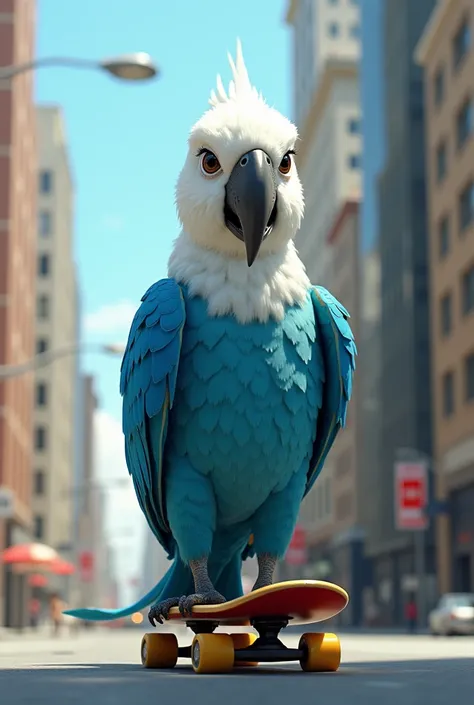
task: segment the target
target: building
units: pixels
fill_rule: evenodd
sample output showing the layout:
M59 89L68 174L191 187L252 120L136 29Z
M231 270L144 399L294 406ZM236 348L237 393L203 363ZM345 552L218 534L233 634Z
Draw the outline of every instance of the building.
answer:
M361 438L360 387L361 379L355 374L352 397L348 410L345 429L339 433L331 451L331 460L333 465L331 541L330 559L332 580L339 584L344 585L351 595L350 603L340 618L341 624L361 625L364 620L364 591L371 581L369 564L364 555L365 527L365 514L367 502L367 495L362 478L364 468L361 459ZM360 307L362 297L359 260L360 246L360 198L351 198L343 203L328 236L328 241L333 252L334 267L331 293L351 312L351 327L357 341L360 336Z
M358 66L360 51L358 3L345 0L343 4L326 0L292 0L286 18L293 30L294 64L294 112L301 140L297 157L298 169L305 193L305 216L301 229L296 238L296 245L312 282L326 286L333 292L334 279L332 266L334 250L327 239L346 202L361 197L361 154L362 150ZM333 490L334 456L331 450L321 476L303 503L300 515L300 523L306 534L308 546L308 567L295 569L299 575L303 569L308 577L326 578L331 574L331 539L335 532Z
M36 150L36 118L33 100L33 79L31 71L9 80L0 81L0 365L14 364L30 359L34 353L36 237L36 189L37 185ZM31 541L31 467L33 386L31 375L24 375L0 383L0 487L13 490L13 505L8 515L0 519L0 553L6 546ZM27 1L0 0L0 67L31 61L34 57L36 4L33 0ZM2 567L0 571L0 622L10 626L22 625L27 617L25 606L27 587L24 577Z
M76 606L97 605L97 586L100 582L100 575L97 571L97 559L101 557L102 549L101 541L97 545L97 539L100 534L97 528L97 524L101 519L101 510L102 498L100 494L100 490L95 483L95 472L94 415L98 405L93 375L83 375L82 380L82 421L80 425L82 434L79 441L82 445L82 465L77 475L77 483L74 488L74 496L79 505L76 551L76 561L79 568L79 573L74 584L74 593L71 598L71 602Z
M417 457L432 457L429 290L428 251L425 174L423 82L421 68L414 63L413 53L436 0L386 0L383 22L383 60L385 81L384 104L386 145L384 165L378 180L379 237L381 298L380 325L380 419L377 476L372 484L376 489L377 512L372 517L366 548L373 561L374 586L381 618L386 624L403 623L406 593L415 588L415 545L413 533L396 530L394 514L394 463L403 450ZM434 558L433 537L431 531L426 540L427 608L434 602Z
M360 0L361 25L360 89L362 121L363 159L363 198L360 210L359 261L360 295L357 375L358 387L358 411L360 420L359 485L363 497L367 498L364 503L363 520L366 545L370 545L370 537L378 530L380 509L375 488L379 482L379 463L381 416L380 383L381 332L380 323L381 310L380 291L380 242L379 177L384 167L386 146L385 121L384 30L386 0ZM369 623L375 616L376 595L372 585L366 585L363 596L364 612Z
M38 220L36 336L36 352L41 353L77 343L77 309L76 272L73 249L73 223L74 191L63 117L60 108L43 106L37 108L37 129L39 148L38 171ZM53 547L69 560L73 557L73 530L72 491L74 480L75 387L77 372L76 356L69 354L36 371L35 379L33 490L34 538ZM52 587L59 587L64 581L58 580L55 586L53 575L49 580Z
M417 48L417 58L424 68L428 188L429 204L431 336L436 482L437 499L447 503L447 513L438 517L437 552L440 591L474 591L474 6L471 0L442 0L435 9Z
M299 126L303 125L320 82L327 62L335 59L351 63L358 60L360 52L360 21L359 0L289 0L285 20L293 29L293 93L294 119Z

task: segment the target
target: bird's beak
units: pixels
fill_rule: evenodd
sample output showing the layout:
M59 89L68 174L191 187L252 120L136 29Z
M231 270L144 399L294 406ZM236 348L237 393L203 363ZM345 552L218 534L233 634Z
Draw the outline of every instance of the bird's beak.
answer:
M225 223L228 229L245 244L248 266L252 265L256 258L263 241L270 233L276 220L277 198L277 191L275 173L272 161L268 155L262 149L254 149L240 157L233 169L226 185L226 193L224 213Z

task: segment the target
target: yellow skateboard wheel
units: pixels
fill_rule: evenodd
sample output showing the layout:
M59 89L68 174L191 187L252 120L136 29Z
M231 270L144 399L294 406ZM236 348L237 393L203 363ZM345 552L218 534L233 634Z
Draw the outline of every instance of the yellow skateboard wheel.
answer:
M196 673L201 674L209 674L224 673L232 671L234 664L234 643L231 635L220 634L199 634L194 637L191 654L193 668Z
M174 634L147 633L143 637L141 647L141 658L142 664L145 668L154 669L163 669L172 668L176 665L178 657L178 641Z
M329 633L305 633L300 639L299 648L304 650L305 654L300 661L301 668L305 671L310 672L333 672L338 670L341 659L341 648L339 639L335 634Z
M257 637L254 633L236 633L231 635L233 642L234 650L246 648L250 646L256 641ZM258 666L259 661L235 661L235 667L251 667Z

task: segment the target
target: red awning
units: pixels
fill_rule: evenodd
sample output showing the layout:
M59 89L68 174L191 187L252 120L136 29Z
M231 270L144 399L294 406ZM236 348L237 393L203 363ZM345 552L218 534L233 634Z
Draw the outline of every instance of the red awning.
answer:
M72 575L76 570L75 566L71 563L59 557L51 563L47 568L53 573L59 575Z
M54 561L59 559L58 553L51 547L44 544L36 543L31 543L27 544L19 544L11 546L4 550L1 556L2 563L13 564L20 564L26 566L48 566Z
M40 573L31 573L28 578L28 584L32 587L37 587L39 588L44 587L48 584L48 580L46 576Z

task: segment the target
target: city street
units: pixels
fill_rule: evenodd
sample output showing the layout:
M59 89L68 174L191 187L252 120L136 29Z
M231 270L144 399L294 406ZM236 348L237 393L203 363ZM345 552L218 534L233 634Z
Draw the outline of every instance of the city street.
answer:
M0 700L2 705L55 704L71 703L97 705L158 702L162 705L176 705L187 703L195 705L232 705L270 702L275 705L295 703L329 703L333 705L396 705L446 705L455 695L457 703L471 705L474 688L474 638L434 638L426 636L384 635L341 635L343 659L339 672L335 674L304 674L298 664L265 666L228 675L196 676L186 661L169 671L144 670L139 663L141 632L138 628L120 631L101 629L73 637L65 635L55 641L47 636L15 637L0 641ZM289 633L285 638L286 645L296 645L299 636ZM187 634L179 633L180 643L187 643Z

